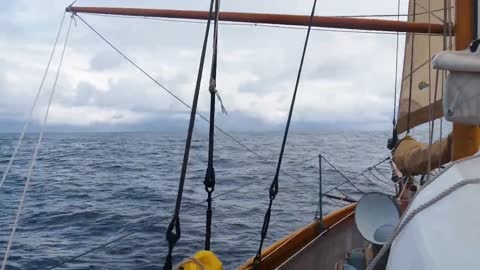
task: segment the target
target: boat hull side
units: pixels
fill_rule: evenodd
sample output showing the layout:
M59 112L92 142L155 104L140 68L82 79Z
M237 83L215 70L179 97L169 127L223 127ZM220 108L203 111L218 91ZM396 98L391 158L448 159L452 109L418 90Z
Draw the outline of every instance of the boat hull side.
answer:
M345 222L349 226L343 226L356 228L353 219L353 214L355 209L356 203L352 203L329 214L323 217L322 222L318 221L315 221L285 237L276 242L262 251L262 258L261 269L275 269L283 264L282 269L293 269L291 268L284 268L287 260L296 254L313 241L321 241L329 235L333 235L336 227ZM251 258L243 265L238 268L240 270L246 270L253 269L253 258ZM338 244L333 242L328 245L336 245ZM331 242L326 238L324 242ZM341 238L351 237L351 235L343 237ZM349 250L345 250L343 254ZM321 223L324 229L322 230Z

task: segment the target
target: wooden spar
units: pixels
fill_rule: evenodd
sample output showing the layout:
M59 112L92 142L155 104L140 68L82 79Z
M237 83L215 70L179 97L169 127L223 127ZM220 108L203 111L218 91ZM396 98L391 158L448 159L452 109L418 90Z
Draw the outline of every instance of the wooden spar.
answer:
M430 29L428 23L418 23L402 21L383 20L379 19L315 16L312 22L312 26L317 27L334 28L360 30L382 31L403 32L426 33L443 34L444 30L444 25L440 24L430 24ZM66 11L76 13L89 13L115 15L129 16L156 17L184 19L203 20L208 19L208 12L204 11L180 10L154 9L127 8L105 7L67 7ZM281 25L308 26L310 20L310 16L297 15L275 14L255 13L221 12L218 18L222 21L250 23L259 23Z
M464 0L460 1L456 1L455 15L456 25L458 30L455 36L455 46L456 50L462 50L467 48L475 36L474 29L475 20L475 16L474 3L476 0ZM473 155L479 150L480 142L480 128L475 126L466 125L457 123L453 123L452 142L452 148L453 160L457 160L463 158Z

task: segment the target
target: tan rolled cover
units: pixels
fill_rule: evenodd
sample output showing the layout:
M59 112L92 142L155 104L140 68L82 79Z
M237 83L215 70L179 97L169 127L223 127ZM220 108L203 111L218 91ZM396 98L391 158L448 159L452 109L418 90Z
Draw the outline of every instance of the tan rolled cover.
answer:
M410 136L407 136L399 142L393 153L393 160L397 167L405 176L409 176L427 174L428 172L429 145L424 143L418 142ZM451 134L445 139L439 140L432 144L431 153L431 170L435 169L439 167L439 160L441 165L445 164L451 161Z
M397 132L401 133L424 123L443 116L442 103L442 84L441 75L436 86L436 70L431 67L429 61L435 54L444 50L444 38L440 35L432 35L416 34L409 33L406 37L402 79L401 84L401 91L399 101L397 127ZM412 22L431 23L438 23L443 24L444 12L444 0L409 0L409 14L408 21ZM428 11L429 2L431 12L430 17ZM453 15L453 7L455 1L452 1L452 17ZM414 12L418 15L413 16ZM435 91L437 92L435 100ZM448 41L446 45L448 49Z

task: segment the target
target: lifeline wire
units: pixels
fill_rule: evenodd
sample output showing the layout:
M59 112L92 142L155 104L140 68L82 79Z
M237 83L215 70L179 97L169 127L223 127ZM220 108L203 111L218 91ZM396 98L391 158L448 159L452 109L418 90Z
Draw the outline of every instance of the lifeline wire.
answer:
M352 180L346 176L332 164L322 155L324 161L325 161L338 173L345 179L347 179L345 181L340 183L332 188L323 193L323 195L325 195L333 191L333 190L337 190L340 191L339 188L344 185L348 183L350 184L357 189L360 193L365 193L359 189L353 182ZM368 180L371 183L387 191L389 190L387 190L378 184L374 182L365 176L364 173L368 171L370 168L375 167L391 159L388 157L377 163L371 167L364 170L354 177L352 179L357 179L362 176ZM357 182L360 181L359 179Z
M72 24L73 18L72 14L69 24L63 48L55 79L51 92L43 122L38 139L31 162L29 168L23 192L17 211L15 219L5 253L1 268L1 270L5 270L7 264L10 251L15 235L16 230L21 214L25 200L28 189L30 185L32 175L34 166L36 161L38 152L41 144L49 112L54 95L59 76L65 53Z
M359 188L346 176L339 170L330 162L325 158L322 155L322 159L342 176L346 181L347 182L349 182L355 189L361 193L366 193L363 191Z
M52 50L48 63L45 70L39 87L33 102L29 113L27 117L21 133L16 145L13 153L6 168L0 181L0 190L3 186L3 185L15 158L21 144L24 138L24 136L32 118L33 114L35 108L41 93L54 55L60 35L63 28L64 21L65 19L66 13L64 12L54 44Z

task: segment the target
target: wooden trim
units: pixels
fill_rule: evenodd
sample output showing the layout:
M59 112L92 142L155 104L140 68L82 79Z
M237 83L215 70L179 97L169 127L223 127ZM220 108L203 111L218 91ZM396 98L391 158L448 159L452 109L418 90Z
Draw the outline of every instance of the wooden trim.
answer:
M426 33L443 34L445 25L439 24L417 23L412 22L362 18L333 17L329 16L315 16L312 21L312 26L317 27L380 31L405 32ZM74 13L91 13L130 16L155 17L176 18L185 19L204 20L208 19L209 13L206 11L180 10L154 9L129 8L107 7L67 7L66 11ZM310 16L298 15L275 14L255 13L225 12L221 12L218 18L222 21L253 23L277 24L286 25L308 26L310 22Z

